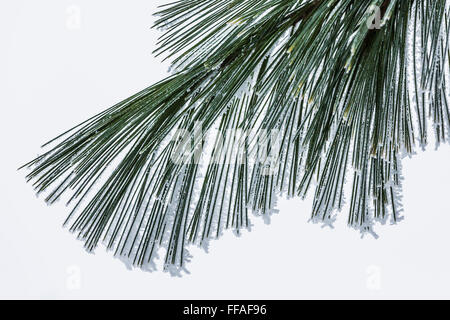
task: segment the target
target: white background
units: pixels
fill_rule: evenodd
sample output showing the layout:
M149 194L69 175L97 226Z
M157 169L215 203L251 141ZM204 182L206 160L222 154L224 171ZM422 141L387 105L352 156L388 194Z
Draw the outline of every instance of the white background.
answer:
M190 251L194 258L188 266L190 274L175 278L164 272L145 273L139 270L131 271L101 247L94 255L84 252L81 243L61 225L69 210L62 203L48 208L42 200L35 197L31 187L24 182L24 173L15 169L38 154L40 145L62 131L164 77L169 66L151 56L159 33L150 28L156 6L169 0L94 0L39 0L2 0L0 7L0 66L1 144L0 171L0 298L151 298L170 299L222 298L246 299L358 298L450 298L450 264L449 249L450 203L449 198L450 174L449 170L450 148L447 144L436 151L433 146L404 161L404 221L398 225L376 227L381 239L361 238L358 233L346 227L346 211L342 213L334 231L307 223L312 201L284 200L279 202L280 214L273 217L270 226L255 218L252 233L245 232L239 239L229 232L221 240L212 242L209 254L194 247Z

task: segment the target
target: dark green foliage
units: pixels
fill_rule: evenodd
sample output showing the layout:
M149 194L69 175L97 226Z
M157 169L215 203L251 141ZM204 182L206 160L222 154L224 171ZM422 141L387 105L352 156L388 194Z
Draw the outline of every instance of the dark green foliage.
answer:
M416 145L426 145L428 128L432 126L439 143L447 140L450 121L448 79L450 61L449 38L449 2L444 0L383 0L365 1L343 0L203 0L180 0L161 8L155 27L166 29L155 53L173 61L173 75L81 124L51 142L53 148L28 164L32 171L27 176L39 193L49 190L46 199L51 204L65 192L70 192L75 209L70 216L72 231L77 232L90 251L102 241L118 255L128 259L135 265L147 269L160 246L167 248L165 266L171 270L185 266L185 246L190 243L202 244L229 228L236 231L249 226L250 214L271 215L278 193L283 192L290 196L305 196L317 179L312 216L314 222L333 223L335 210L343 209L345 178L352 182L348 224L364 232L371 232L374 222L399 221L400 158L413 153ZM275 165L266 158L251 160L250 154L261 147L261 132L278 131L280 149L269 143L265 144L267 154L277 150ZM381 29L368 29L369 5L378 5L381 11ZM183 140L181 132L195 132L198 122L202 127L201 139ZM237 129L256 133L238 139L226 133ZM198 158L198 151L206 144L215 146ZM186 161L175 161L180 153ZM100 181L98 190L91 190Z

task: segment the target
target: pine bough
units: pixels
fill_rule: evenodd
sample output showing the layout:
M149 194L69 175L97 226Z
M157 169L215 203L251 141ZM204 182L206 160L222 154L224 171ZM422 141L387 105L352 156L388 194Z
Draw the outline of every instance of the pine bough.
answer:
M332 225L337 211L343 208L346 178L351 184L348 224L364 233L373 233L373 224L400 221L401 158L413 154L414 150L427 144L429 132L434 132L438 144L449 140L449 70L450 62L449 31L450 25L449 0L233 0L179 0L161 8L155 27L165 29L154 54L172 60L172 75L84 122L46 144L48 151L26 165L31 170L27 177L39 193L45 193L47 203L55 203L65 192L69 194L68 203L75 207L65 222L85 243L87 250L94 250L101 242L130 264L146 269L155 269L154 260L160 248L165 248L164 269L173 272L183 269L189 257L185 248L189 244L204 245L228 228L237 232L250 226L250 213L266 217L273 213L278 194L304 197L313 186L315 190L311 221Z

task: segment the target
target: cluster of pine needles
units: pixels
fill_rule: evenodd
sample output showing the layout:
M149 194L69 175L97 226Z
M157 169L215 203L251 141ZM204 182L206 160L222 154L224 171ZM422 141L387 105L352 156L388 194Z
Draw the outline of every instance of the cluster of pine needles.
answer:
M189 257L185 247L190 244L203 245L229 228L237 232L249 227L251 215L271 216L279 194L305 197L312 188L314 195L311 221L332 224L341 208L348 207L348 225L364 233L372 233L375 223L396 222L401 219L401 159L427 144L430 133L434 133L438 144L449 140L450 9L448 0L179 0L160 8L154 27L163 29L155 55L171 60L173 73L168 77L67 131L45 145L46 152L24 166L30 168L27 178L39 194L44 192L47 203L53 203L66 194L73 209L66 221L71 231L76 232L88 250L93 250L101 243L134 266L152 270L160 248L165 248L164 269L175 272L184 268ZM369 28L368 20L373 18L371 8L378 8L379 27ZM351 184L351 196L345 201L345 186ZM277 144L270 139L270 132L277 132Z

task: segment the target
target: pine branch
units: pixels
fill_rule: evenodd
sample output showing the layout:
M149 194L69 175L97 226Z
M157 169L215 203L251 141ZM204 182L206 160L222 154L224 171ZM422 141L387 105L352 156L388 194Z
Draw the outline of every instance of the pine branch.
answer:
M450 120L448 83L450 62L449 29L449 0L382 0L364 1L342 0L195 0L181 0L162 7L154 27L165 29L154 54L173 61L172 75L82 123L47 144L48 151L25 166L32 168L27 178L40 194L46 192L46 202L53 203L65 194L71 194L67 202L75 207L66 222L91 251L102 242L118 256L141 268L151 268L159 248L166 248L165 269L174 272L185 267L188 257L186 246L194 244L203 246L229 228L238 233L249 227L251 213L267 217L274 212L279 194L305 197L311 188L315 188L311 221L331 225L336 218L336 212L345 207L345 182L353 172L348 224L364 233L374 233L373 224L401 221L401 158L414 153L416 141L423 147L427 142L431 126L439 144L448 141ZM369 29L372 5L378 6L380 26Z

